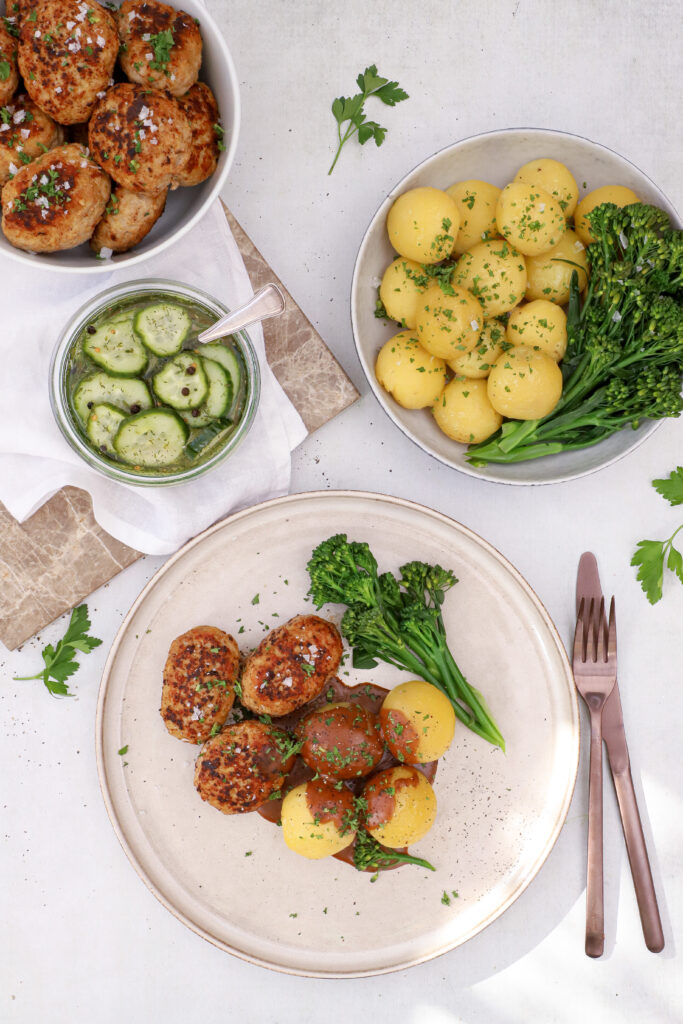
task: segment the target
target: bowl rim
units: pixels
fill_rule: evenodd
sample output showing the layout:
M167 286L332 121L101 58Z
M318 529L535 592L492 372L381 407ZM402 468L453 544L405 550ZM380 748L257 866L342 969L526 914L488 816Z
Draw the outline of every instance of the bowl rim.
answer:
M637 450L663 424L662 420L646 421L639 429L640 433L626 450L618 453L596 466L567 474L557 473L550 478L539 480L502 478L470 465L456 465L453 461L434 450L397 419L386 399L374 376L373 367L369 365L362 351L359 339L360 331L357 316L360 263L368 244L370 236L384 210L402 189L406 180L437 158L457 149L464 144L490 136L512 136L524 133L534 132L574 139L608 153L628 164L640 175L645 178L673 212L672 220L678 228L682 227L680 214L669 198L650 176L631 160L612 148L576 133L557 129L529 126L517 126L474 133L436 151L416 164L402 176L385 195L376 209L361 239L355 259L350 292L350 316L353 339L357 357L371 390L382 410L405 437L431 458L456 471L488 483L513 486L545 486L577 480L608 468Z
M188 483L216 467L231 455L239 446L247 435L254 421L260 400L261 386L261 372L257 354L247 330L232 331L230 335L236 342L247 370L247 384L243 414L235 431L215 454L192 469L159 476L129 473L126 468L106 462L84 441L74 424L74 415L70 407L64 377L64 370L70 349L88 319L101 312L116 299L138 294L162 292L186 299L190 297L200 303L218 309L217 315L225 315L230 311L222 302L203 289L172 279L150 277L121 282L92 296L75 311L63 328L53 349L50 360L48 386L51 410L56 424L71 450L77 454L84 464L101 475L132 487L166 487Z
M39 263L40 254L31 254L8 244L8 248L0 247L0 254L30 267L49 270L59 273L88 275L110 273L139 264L148 259L158 255L187 234L207 213L226 182L236 154L241 124L241 103L239 83L235 65L223 34L205 4L198 0L201 10L202 32L208 24L209 33L218 45L224 64L220 73L222 77L226 77L233 95L234 111L229 140L223 157L222 166L214 172L210 190L198 208L191 216L166 238L161 240L146 252L133 253L130 257L123 253L118 255L128 257L117 261L93 259L92 266L72 266L57 260L53 263L42 259ZM45 256L59 256L59 253L52 253Z

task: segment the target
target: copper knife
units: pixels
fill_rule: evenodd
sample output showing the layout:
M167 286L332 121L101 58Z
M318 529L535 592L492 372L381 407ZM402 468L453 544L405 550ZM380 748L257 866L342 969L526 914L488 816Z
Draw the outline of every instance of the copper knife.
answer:
M602 730L617 797L627 851L644 935L647 948L653 952L660 952L664 946L664 937L630 766L630 762L624 727L618 679L604 705L602 716ZM601 599L602 592L596 558L592 553L586 552L581 557L577 576L576 593L577 614L582 599Z

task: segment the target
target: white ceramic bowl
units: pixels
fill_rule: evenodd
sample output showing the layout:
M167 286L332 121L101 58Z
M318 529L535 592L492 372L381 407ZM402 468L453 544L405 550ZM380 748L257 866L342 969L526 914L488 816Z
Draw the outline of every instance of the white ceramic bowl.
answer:
M441 432L427 410L404 410L379 385L375 377L374 366L379 349L399 328L374 317L378 285L385 269L395 256L386 233L386 215L396 197L410 188L427 185L445 189L456 181L476 178L502 186L511 180L521 165L534 158L550 157L565 163L575 176L582 194L603 185L618 184L630 187L642 200L663 208L677 225L681 226L676 210L657 186L631 162L603 146L581 137L557 131L517 128L486 133L460 141L425 160L396 184L373 217L360 246L352 281L351 312L354 337L359 358L370 385L381 405L397 426L420 447L443 463L472 476L507 484L542 484L559 482L589 474L614 463L641 444L659 425L659 421L647 421L637 430L626 428L594 447L512 465L491 465L476 469L466 461L467 447L451 440Z
M199 20L203 44L203 58L199 78L210 86L216 97L224 131L225 150L221 153L217 169L209 179L197 186L177 189L169 193L165 211L146 238L129 252L117 255L108 260L98 260L87 243L73 249L55 253L38 255L24 252L10 245L0 230L0 251L4 255L34 267L49 268L55 271L85 273L110 273L113 268L139 263L162 251L179 239L196 224L207 211L225 183L236 152L240 123L240 104L238 79L230 53L221 32L201 0L171 0L172 6L183 10ZM0 1L0 10L4 10L4 4Z

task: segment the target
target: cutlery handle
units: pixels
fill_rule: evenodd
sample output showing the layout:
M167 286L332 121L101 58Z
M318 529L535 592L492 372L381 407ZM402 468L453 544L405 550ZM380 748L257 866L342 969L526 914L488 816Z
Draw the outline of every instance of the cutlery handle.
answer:
M586 899L586 928L585 949L586 955L595 958L601 956L604 950L604 905L603 882L603 803L601 707L596 710L592 708L590 716L591 728L589 783L588 838L588 853Z
M627 763L624 770L613 774L613 778L621 816L624 834L643 931L647 948L653 952L660 952L664 946L664 936L640 817L630 767Z

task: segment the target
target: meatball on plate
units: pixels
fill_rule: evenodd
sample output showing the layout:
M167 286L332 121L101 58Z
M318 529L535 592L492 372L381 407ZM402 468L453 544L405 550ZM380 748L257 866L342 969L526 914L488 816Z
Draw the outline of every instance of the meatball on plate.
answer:
M73 247L89 239L103 214L110 195L110 181L107 175L88 155L86 150L76 144L70 144L55 149L22 167L2 189L2 228L5 235L17 247L33 253L54 252Z
M110 273L112 268L139 263L171 246L201 220L224 187L236 150L240 124L239 83L226 41L201 0L178 0L172 4L124 0L126 25L102 3L79 0L21 0L10 28L19 28L19 38L9 33L9 50L18 50L17 63L31 101L63 129L66 140L90 147L90 131L93 112L111 91L116 96L121 88L148 91L147 109L164 108L164 143L151 144L151 136L161 134L155 119L122 133L121 139L107 140L99 128L93 139L98 147L95 159L112 179L120 210L119 215L98 208L97 233L70 249L17 248L12 239L0 232L0 253L25 264L71 273ZM0 79L5 98L0 108L17 101L13 64L8 59L11 80ZM126 58L129 47L145 46L142 58L148 67L144 78ZM10 161L23 170L21 154L18 161L0 159L7 175ZM209 124L214 109L205 97L214 96L219 116ZM63 144L63 136L54 140L39 138L46 147ZM202 112L186 101L202 96ZM141 197L138 201L119 192L120 187ZM167 144L166 154L159 159L155 154ZM129 32L132 37L125 43L121 37ZM26 157L35 156L26 145ZM159 76L159 81L151 82L149 76Z
M31 16L22 21L19 36L18 63L27 91L36 104L62 125L88 121L100 93L109 86L117 55L119 44L115 21L109 11L93 0L40 0Z
M254 652L245 661L241 681L243 705L255 713L282 717L307 703L322 692L329 679L335 675L340 665L343 650L341 637L333 624L315 615L299 615L269 633Z
M131 83L121 83L108 90L95 108L89 124L89 146L94 159L117 183L134 192L155 194L178 186L177 176L187 163L192 136L188 120L177 101L167 94L153 91Z
M176 96L184 94L197 80L202 59L202 39L198 25L189 14L157 0L124 0L119 12L119 33L122 45L120 61L123 70L129 80L152 89L166 91Z

